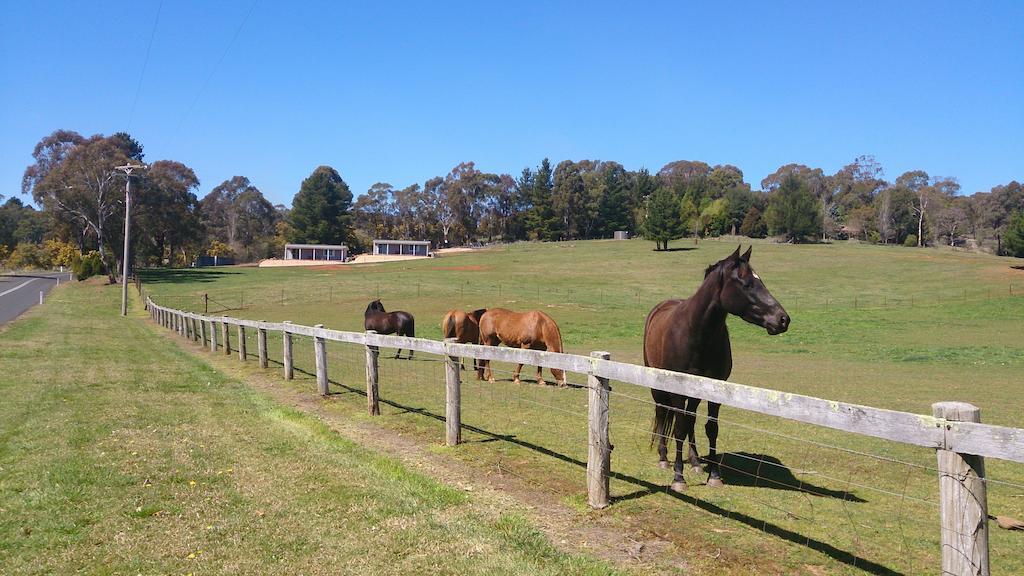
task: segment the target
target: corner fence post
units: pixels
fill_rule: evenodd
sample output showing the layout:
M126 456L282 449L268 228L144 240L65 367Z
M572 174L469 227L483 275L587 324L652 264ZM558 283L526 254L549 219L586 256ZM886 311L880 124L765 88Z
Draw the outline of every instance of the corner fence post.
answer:
M291 381L294 377L292 343L292 334L288 330L287 325L291 323L290 321L284 321L283 324L286 325L282 331L283 349L283 366L284 378Z
M461 358L446 354L446 445L453 446L461 444L461 387L460 376ZM444 338L445 345L458 343L456 338Z
M243 362L247 360L247 350L245 332L245 327L241 324L237 324L237 334L239 342L238 347L238 354L239 360Z
M987 497L983 457L961 453L940 448L937 452L939 476L942 574L957 576L986 576L990 575L989 560ZM932 405L933 416L944 419L952 424L945 425L947 446L957 422L980 422L980 409L968 403L956 402L940 402Z
M211 318L208 322L209 330L209 340L210 352L216 353L218 344L217 345L216 326L216 322Z
M379 347L367 344L365 353L367 398L369 415L374 416L380 415L379 402L378 373L378 367ZM366 335L375 335L377 332L373 330L367 330Z
M267 334L267 329L261 326L257 330L257 338L259 361L259 365L262 370L268 368Z
M610 504L609 491L610 458L612 447L609 440L609 396L610 388L608 379L589 374L588 378L589 398L588 423L588 446L589 444L587 469L588 481L588 503L591 508L597 509L606 508ZM598 351L590 353L592 358L610 360L610 353Z
M230 332L229 325L227 322L227 317L223 317L222 320L221 327L222 345L225 355L231 355L230 336Z
M321 336L314 336L314 346L316 365L316 372L318 391L321 396L325 396L329 394L328 382L326 352L326 340ZM319 329L323 329L324 324L316 324L314 328Z

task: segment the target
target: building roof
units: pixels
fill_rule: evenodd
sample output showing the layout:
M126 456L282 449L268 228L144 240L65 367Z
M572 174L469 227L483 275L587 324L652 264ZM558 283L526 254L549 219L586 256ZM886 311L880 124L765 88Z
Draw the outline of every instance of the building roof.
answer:
M373 239L373 244L403 244L426 245L430 245L430 241L404 240Z
M285 244L285 249L335 249L337 250L344 249L348 250L346 245L338 245L316 244Z

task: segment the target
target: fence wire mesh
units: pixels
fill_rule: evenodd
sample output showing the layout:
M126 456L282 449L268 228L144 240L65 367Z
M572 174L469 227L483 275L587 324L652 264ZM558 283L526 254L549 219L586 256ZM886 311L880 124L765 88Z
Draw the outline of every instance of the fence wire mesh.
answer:
M701 522L726 535L741 532L778 539L815 551L848 568L874 573L917 573L934 570L940 547L938 476L934 452L883 440L850 437L839 432L727 408L719 415L718 460L726 488L705 486L708 458L706 402L696 413L669 407L678 416L694 416L694 434L706 470L683 469L689 488L680 494L667 490L673 471L658 468L655 446L661 438L650 427L656 405L647 388L614 381L610 383L609 434L613 450L608 478L614 503L631 507L642 501L659 512L658 533L668 535L676 527ZM472 359L466 358L461 376L463 447L455 454L497 478L508 478L578 504L585 502L588 449L588 375L567 373L568 387L537 384L535 367L523 366L520 384L514 384L514 365L492 362L493 383L477 379ZM444 439L446 358L416 351L413 359L394 359L394 350L382 347L377 358L382 424L438 444ZM332 401L366 409L366 346L328 341L326 359ZM986 461L989 514L1024 519L1024 472L1017 463ZM296 385L315 394L316 368L313 337L291 334ZM1020 535L992 528L989 535L993 573L1000 573L999 566L1022 566ZM283 334L271 331L266 335L269 368L283 366ZM257 329L245 329L246 357L255 367L258 356ZM236 358L240 343L236 326L229 326L230 352ZM206 336L216 335L219 354L225 345L220 322ZM674 439L665 434L671 462L675 453ZM191 339L202 345L202 330L196 329ZM544 381L556 381L545 368Z

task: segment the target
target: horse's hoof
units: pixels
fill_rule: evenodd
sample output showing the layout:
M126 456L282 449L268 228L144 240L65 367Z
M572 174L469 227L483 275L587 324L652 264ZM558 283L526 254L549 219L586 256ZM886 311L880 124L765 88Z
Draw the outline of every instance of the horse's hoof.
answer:
M566 381L562 381L560 382L559 383L559 387L563 388L568 387L568 383Z
M712 477L707 480L707 486L711 487L720 488L724 487L725 485L721 478Z
M543 380L538 380L537 383L540 386L545 386L548 384Z
M517 379L515 379L514 378L513 383L517 385L521 385L522 384L521 380Z
M662 469L666 469L666 470L670 468L669 462L667 461L659 461L658 466Z
M702 466L698 465L692 467L692 471L696 474L703 474L705 471Z
M488 382L492 384L496 382L494 378L490 378L489 377Z
M671 484L670 488L672 492L682 493L687 490L687 484L683 481L676 481Z

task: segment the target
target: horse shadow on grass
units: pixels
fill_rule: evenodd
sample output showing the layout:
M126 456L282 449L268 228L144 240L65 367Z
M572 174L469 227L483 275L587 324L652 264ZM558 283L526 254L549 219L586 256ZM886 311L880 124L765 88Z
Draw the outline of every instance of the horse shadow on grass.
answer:
M774 456L741 452L729 452L721 455L720 466L724 471L729 485L742 486L804 492L812 496L833 498L856 503L867 503L864 499L849 491L831 489L813 484L805 480L798 479L789 468Z

